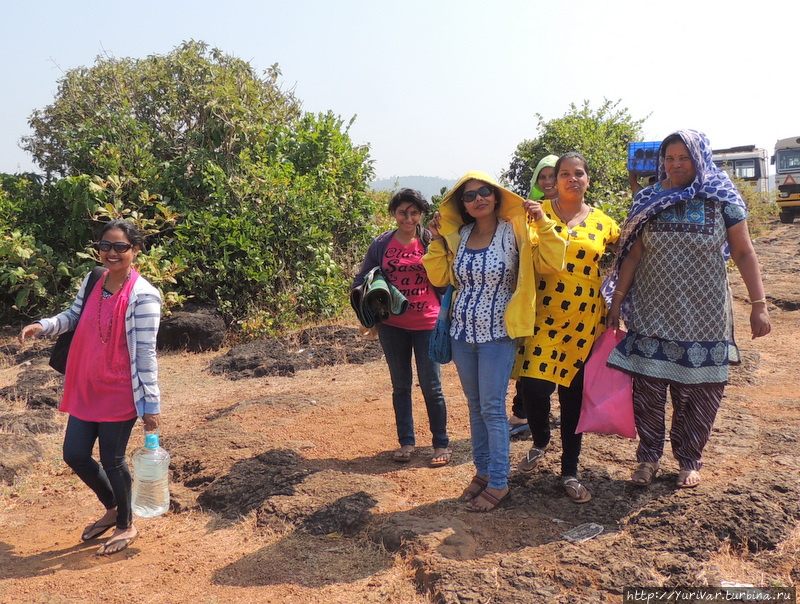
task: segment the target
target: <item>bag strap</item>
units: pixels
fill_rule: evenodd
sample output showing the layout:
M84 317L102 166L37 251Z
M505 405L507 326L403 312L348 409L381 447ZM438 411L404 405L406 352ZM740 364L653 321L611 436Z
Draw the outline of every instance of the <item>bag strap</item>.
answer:
M445 319L449 318L451 304L454 291L454 285L449 285L446 290L442 298L439 311L438 318Z
M101 265L97 267L93 268L88 279L84 293L83 299L83 303L81 307L81 315L87 299L89 295L92 291L95 285L106 271L107 269Z

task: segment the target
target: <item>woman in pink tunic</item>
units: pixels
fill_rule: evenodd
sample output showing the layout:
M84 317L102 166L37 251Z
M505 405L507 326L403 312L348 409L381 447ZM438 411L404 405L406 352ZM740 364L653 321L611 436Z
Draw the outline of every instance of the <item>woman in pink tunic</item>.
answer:
M114 219L103 228L97 245L101 261L107 270L90 293L86 296L87 275L71 308L54 317L37 321L23 328L18 339L75 331L66 367L63 399L59 409L69 415L63 446L64 460L95 493L106 510L102 517L85 528L81 538L85 541L96 539L114 527L114 532L98 551L99 556L123 551L139 534L132 521L131 500L131 475L126 462L126 447L137 418L141 417L147 430L156 430L159 424L160 395L157 383L156 338L160 318L161 294L132 268L132 264L143 245L142 236L132 223ZM99 440L100 464L92 457L93 445Z

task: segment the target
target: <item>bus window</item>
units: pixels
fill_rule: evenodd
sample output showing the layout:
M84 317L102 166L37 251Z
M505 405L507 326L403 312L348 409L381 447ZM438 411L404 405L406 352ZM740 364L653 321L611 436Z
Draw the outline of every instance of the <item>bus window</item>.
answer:
M737 160L735 166L735 176L742 179L752 179L756 178L756 169L755 160L750 159L746 160Z
M800 149L794 150L781 150L777 151L778 161L777 171L781 172L792 171L799 167L800 167Z
M733 166L731 161L725 160L713 160L713 163L720 169L726 172L731 178L734 176L733 171Z

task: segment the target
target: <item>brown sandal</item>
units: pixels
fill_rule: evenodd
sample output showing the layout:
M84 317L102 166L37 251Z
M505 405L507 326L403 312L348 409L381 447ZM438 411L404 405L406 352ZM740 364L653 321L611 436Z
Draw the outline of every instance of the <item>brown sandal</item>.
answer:
M693 488L699 485L701 481L701 477L698 470L688 469L681 469L679 472L676 483L679 488Z
M482 513L490 512L494 510L504 501L510 496L510 490L506 491L506 493L499 497L493 495L484 489L484 490L466 505L467 511ZM480 507L475 503L480 500L483 500L490 505L487 507Z
M452 451L448 448L441 449L436 449L432 458L430 462L430 466L435 468L444 466L448 464L451 460L452 456ZM440 453L436 454L436 450L440 451Z
M404 445L399 449L395 450L392 457L393 461L400 463L408 463L411 459L412 454L415 452L415 448L410 445Z
M645 487L643 486L648 486L653 482L659 467L659 462L641 462L631 476L631 482L636 486Z
M483 492L488 485L488 481L476 475L472 479L468 486L462 493L459 500L466 502L470 502ZM478 488L471 488L474 486Z

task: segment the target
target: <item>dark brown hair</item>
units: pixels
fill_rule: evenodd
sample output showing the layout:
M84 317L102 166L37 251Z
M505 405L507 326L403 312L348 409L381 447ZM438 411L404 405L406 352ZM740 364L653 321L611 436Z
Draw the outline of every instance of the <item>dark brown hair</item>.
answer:
M99 235L98 241L102 240L104 236L108 231L116 229L121 230L130 244L137 247L142 251L144 248L144 244L143 237L137 227L130 221L117 219L109 222L104 226Z
M393 214L398 207L403 203L410 202L424 215L430 213L430 205L423 195L417 190L406 188L402 188L397 191L391 199L388 208L389 213Z
M496 200L495 211L499 208L502 197L502 193L500 189L492 184L478 179L473 179L471 178L462 184L455 192L453 196L457 208L464 224L470 224L476 221L466 210L463 199L463 196L466 186L470 181L475 180L491 188Z

